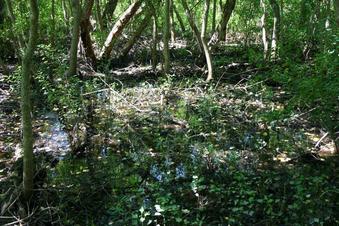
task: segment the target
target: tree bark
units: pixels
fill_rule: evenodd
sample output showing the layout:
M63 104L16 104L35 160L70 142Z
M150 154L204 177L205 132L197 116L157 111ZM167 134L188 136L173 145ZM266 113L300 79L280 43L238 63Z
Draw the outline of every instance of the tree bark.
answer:
M201 35L199 30L195 23L193 16L190 11L188 6L186 0L181 0L182 5L185 11L185 13L188 19L190 26L193 31L193 33L198 43L199 48L202 54L203 52L204 54L204 49L203 44L201 39Z
M207 31L208 17L210 5L210 0L205 0L205 4L203 16L202 21L201 38L203 45L206 61L208 67L208 71L207 82L213 79L213 70L211 56L207 43L206 35Z
M81 15L81 11L80 0L72 0L73 14L73 26L71 46L70 53L70 65L68 74L69 76L78 74L77 73L77 56L79 39L80 25Z
M198 41L201 52L205 54L206 61L208 68L208 72L207 81L210 81L213 77L213 69L212 64L211 57L207 43L206 37L206 33L208 21L208 14L209 10L210 0L206 0L205 3L204 11L202 21L202 29L201 34L197 27L195 23L192 15L185 0L181 0L181 2L185 11L186 15L187 16L191 27L193 31L195 36Z
M236 0L227 0L227 1L223 7L222 12L222 17L220 22L219 29L218 40L220 41L224 41L226 37L226 35L227 25L232 14L236 4Z
M80 35L85 51L85 53L86 57L90 59L93 67L95 68L96 66L96 58L95 53L93 49L91 37L90 32L90 15L91 15L94 3L94 0L86 0L85 6L84 8L82 17L80 25L81 30Z
M280 26L281 22L280 7L277 1L275 0L269 0L270 4L272 8L273 14L273 26L272 31L271 50L271 58L275 60L278 54L277 51L277 43L279 39L280 35Z
M173 9L177 19L179 23L181 29L184 34L186 31L185 26L180 14L175 5L174 3L173 5Z
M103 21L103 23L106 27L112 19L112 17L117 6L118 0L108 0L108 1L104 9L103 16L102 15Z
M55 19L55 0L52 0L51 5L51 42L53 46L55 43L56 26Z
M145 16L140 25L137 29L133 35L129 40L124 46L122 52L122 57L123 57L127 56L129 52L136 42L140 37L142 33L146 28L149 24L150 21L152 17L152 13L148 10L147 11L145 14Z
M173 9L174 1L172 0L170 0L170 26L171 42L174 43L175 43L176 35L175 27L174 14L174 7Z
M170 70L170 56L169 47L170 29L170 0L165 0L165 3L164 8L165 6L164 13L164 21L163 40L163 49L164 65L163 67L165 75L166 74L168 74Z
M28 45L23 58L22 67L21 99L22 122L22 126L23 138L22 145L24 154L23 161L23 192L25 200L27 200L31 197L33 190L34 165L33 146L32 122L31 115L32 111L31 94L31 77L32 63L35 49L37 44L38 34L38 27L39 13L37 0L30 0L31 13L30 22L30 32Z
M67 26L68 28L69 26L69 14L68 12L66 0L62 0L61 5L62 3L63 14L65 22Z
M268 44L266 30L266 26L265 22L266 18L266 7L264 1L265 0L260 0L260 4L263 11L263 13L261 19L262 38L263 45L264 51L264 59L268 58L267 57L268 49Z
M113 27L105 42L101 52L100 54L100 58L108 58L110 55L113 48L114 43L118 37L119 37L123 30L136 13L137 11L140 7L142 3L142 1L141 0L137 0L137 1L130 5L130 6L123 14L118 20Z
M152 59L152 68L155 72L158 61L157 58L157 46L158 40L157 17L155 13L153 15L153 22L152 39L152 45L151 49Z

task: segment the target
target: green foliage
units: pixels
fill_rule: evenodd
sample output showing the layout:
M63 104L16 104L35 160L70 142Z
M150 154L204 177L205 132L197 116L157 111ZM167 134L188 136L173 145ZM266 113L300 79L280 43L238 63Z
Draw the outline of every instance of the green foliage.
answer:
M70 131L79 122L86 124L87 134L85 147L77 153L71 153L59 162L56 168L47 168L48 175L43 184L44 196L57 214L61 225L284 225L339 225L338 159L305 163L297 161L300 154L314 150L314 141L310 141L305 132L309 127L326 130L334 140L338 131L338 95L339 91L338 64L338 37L332 8L325 5L323 1L294 1L284 2L282 31L278 41L278 57L274 61L264 60L261 45L261 31L258 21L262 13L258 1L238 1L235 11L228 26L228 33L231 43L242 44L232 47L228 45L212 48L215 53L213 57L217 81L215 85L206 85L201 78L203 69L192 69L181 77L181 70L198 58L196 50L188 51L189 46L177 49L175 45L171 51L175 74L151 79L134 76L128 81L115 81L106 86L101 79L65 75L68 68L69 29L60 1L56 1L55 27L52 27L51 1L40 2L40 44L35 58L33 91L35 103L39 110L44 109L57 111ZM4 59L10 62L14 56L15 37L27 35L29 9L24 1L19 1L14 4L16 21L11 25L7 19L0 29L0 50ZM127 88L143 88L142 95L151 89L156 100L164 100L161 106L152 106L151 112L133 109L135 102L121 99L126 108L119 113L110 99ZM146 37L134 52L135 64L148 62L149 50L141 47L149 46L151 31L150 25L143 33ZM97 24L92 23L91 34L95 45L102 46L112 25L100 30ZM117 43L117 50L140 24L142 17L140 13L129 26L124 35ZM201 17L203 2L187 1L197 20ZM267 34L270 42L273 22L272 8L267 3ZM18 88L22 71L20 65L7 80ZM129 1L119 1L112 24L129 5ZM106 62L99 62L98 72L110 74L113 66ZM294 159L285 164L275 161L282 153ZM175 2L187 28L189 27L179 0ZM188 43L194 40L189 30L186 34L179 34L179 38L188 37ZM307 115L305 124L295 122L300 115ZM228 67L231 63L245 64L245 68ZM6 202L7 194L0 194L0 203ZM0 191L7 191L7 186L0 184ZM160 15L158 22L160 31L163 19ZM225 83L234 78L236 85ZM67 0L66 14L71 12ZM186 90L188 96L179 95ZM324 27L328 19L330 26Z
M164 181L148 179L146 183L140 174L133 173L138 171L139 165L126 167L125 163L119 163L112 155L101 159L90 159L84 160L68 159L59 164L56 170L51 172L50 182L53 187L58 189L58 200L60 204L60 213L66 215L62 217L64 225L83 224L89 225L94 224L98 225L117 224L141 225L156 224L185 225L222 224L252 224L256 223L301 225L308 224L337 224L339 219L335 218L339 199L337 179L328 177L327 171L336 166L324 167L322 166L302 167L292 170L287 168L283 169L266 171L255 175L251 173L227 167L222 171L217 171L212 174L207 175L202 171L196 169L190 172L187 179L180 179L171 176L171 169L163 165L161 169L168 170L168 178Z

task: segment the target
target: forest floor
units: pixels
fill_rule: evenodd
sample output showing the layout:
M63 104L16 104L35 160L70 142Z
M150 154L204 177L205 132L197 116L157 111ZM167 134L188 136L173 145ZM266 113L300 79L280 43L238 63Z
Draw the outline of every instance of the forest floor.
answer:
M156 223L168 221L176 224L237 222L267 224L284 223L282 216L289 217L290 222L298 222L302 219L314 222L339 222L334 213L338 211L338 175L339 168L333 142L325 131L313 122L308 115L313 109L287 110L291 94L278 84L265 77L270 68L258 68L243 62L225 62L224 58L216 56L216 74L213 83L206 84L202 75L206 69L190 65L179 57L172 66L173 75L165 76L155 74L149 66L134 64L112 70L104 76L97 74L82 84L80 102L83 114L79 116L66 110L36 112L34 127L36 152L50 155L37 165L50 167L42 186L48 187L43 194L48 194L47 205L63 204L55 210L36 210L40 213L39 221L57 220L69 218L67 224L77 223L76 219L83 218L83 223L88 224L91 220L101 225L109 224L119 225L140 223L146 220ZM19 177L13 166L16 160L20 158L20 121L17 85L0 73L1 86L0 91L0 183L9 184L13 177ZM309 205L325 207L305 213L300 217L300 211ZM4 200L8 199L8 194L14 190L0 186ZM86 213L76 213L78 208L86 209ZM9 205L1 213L8 213ZM59 200L50 196L58 194ZM70 213L62 212L65 208Z

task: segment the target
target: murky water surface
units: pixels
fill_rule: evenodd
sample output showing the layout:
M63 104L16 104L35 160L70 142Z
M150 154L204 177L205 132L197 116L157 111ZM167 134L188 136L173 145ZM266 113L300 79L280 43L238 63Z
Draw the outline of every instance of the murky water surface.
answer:
M47 112L49 113L44 114L39 121L42 125L38 134L38 138L36 142L36 147L35 152L44 152L53 156L59 159L63 159L66 154L71 150L70 145L69 137L67 133L64 128L64 125L60 121L57 114L52 112Z

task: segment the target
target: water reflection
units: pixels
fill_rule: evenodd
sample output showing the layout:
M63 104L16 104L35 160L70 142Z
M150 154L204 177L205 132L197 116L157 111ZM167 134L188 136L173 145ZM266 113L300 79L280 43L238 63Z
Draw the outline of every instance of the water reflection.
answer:
M186 178L186 174L185 165L184 167L183 163L180 163L176 168L176 179L177 179L184 178L182 179Z
M166 178L166 174L159 169L157 165L152 165L150 171L150 175L154 177L154 178L160 182L163 182Z
M64 158L67 153L71 150L70 145L69 138L67 133L64 129L64 125L60 121L57 115L53 112L49 112L42 116L43 127L39 133L39 138L37 139L35 152L43 152L51 155L61 160Z

